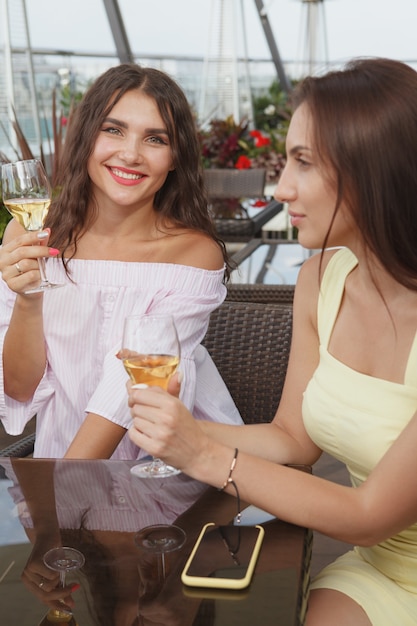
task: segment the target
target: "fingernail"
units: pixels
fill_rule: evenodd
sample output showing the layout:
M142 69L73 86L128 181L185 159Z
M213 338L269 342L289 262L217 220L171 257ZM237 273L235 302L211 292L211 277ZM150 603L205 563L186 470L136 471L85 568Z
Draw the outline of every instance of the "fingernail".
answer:
M60 252L59 249L53 248L49 248L49 255L52 256L57 256L59 253Z
M74 592L78 590L79 588L80 590L81 585L78 583L76 583L71 586L71 592Z
M47 230L42 231L36 235L39 240L43 240L48 238L50 233L49 229L45 229Z
M180 370L178 370L177 375L177 379L179 384L181 384L184 378L184 375L182 371Z
M132 389L144 389L148 388L148 385L141 383L137 383L139 384L132 385Z

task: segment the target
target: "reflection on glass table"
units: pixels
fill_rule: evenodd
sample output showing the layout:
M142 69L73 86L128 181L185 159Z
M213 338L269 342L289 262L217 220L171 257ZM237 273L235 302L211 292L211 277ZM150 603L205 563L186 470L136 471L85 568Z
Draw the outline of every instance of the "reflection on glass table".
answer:
M57 546L72 546L85 556L85 565L68 580L65 602L73 613L70 624L82 626L147 626L158 623L168 626L250 626L254 624L293 626L300 614L308 569L309 533L304 529L274 520L265 525L265 538L252 584L244 595L215 597L204 594L204 590L190 591L181 583L181 572L202 527L209 521L222 525L231 523L236 513L236 498L192 480L182 474L155 481L133 477L130 470L135 461L85 461L0 458L0 603L3 623L24 626L40 625L47 612L62 599L57 575L46 567L42 559L46 551ZM143 555L134 538L143 527L157 524L176 525L185 532L185 544L166 555L165 574L161 584L158 571Z
M65 608L71 608L77 623L84 626L131 626L137 618L140 578L138 569L139 551L135 544L135 536L140 529L151 524L171 524L198 499L208 487L183 475L155 481L133 477L130 471L135 462L107 461L45 461L36 459L3 459L0 463L5 470L7 489L1 489L2 499L0 503L7 517L0 520L0 577L15 587L22 601L18 604L7 594L5 585L0 585L0 599L3 617L8 616L21 626L37 624L46 619L46 608L58 611L60 596L58 580L48 579L48 571L43 559L46 552L60 545L72 546L85 556L85 566L69 578L61 613L63 624ZM70 586L77 582L82 586L71 593ZM71 613L67 609L67 618L72 620ZM22 529L27 539L22 540Z

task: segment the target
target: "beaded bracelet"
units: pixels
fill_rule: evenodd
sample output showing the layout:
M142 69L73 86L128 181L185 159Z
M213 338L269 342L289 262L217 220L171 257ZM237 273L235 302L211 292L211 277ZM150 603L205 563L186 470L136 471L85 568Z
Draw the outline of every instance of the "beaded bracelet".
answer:
M231 464L228 477L221 488L219 488L219 491L224 491L228 485L232 485L235 490L236 494L237 502L237 510L238 510L236 518L236 523L240 523L241 519L240 502L240 496L238 488L235 482L232 477L233 471L236 465L239 449L235 448L234 456Z

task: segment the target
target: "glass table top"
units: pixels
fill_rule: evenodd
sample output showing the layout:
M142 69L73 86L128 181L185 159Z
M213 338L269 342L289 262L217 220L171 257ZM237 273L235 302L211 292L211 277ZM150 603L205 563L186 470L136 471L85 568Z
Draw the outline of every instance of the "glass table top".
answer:
M68 574L67 583L81 586L70 594L74 617L70 624L82 626L148 626L159 624L166 626L250 626L254 624L292 626L300 605L307 532L303 529L275 520L265 524L265 536L252 583L249 588L240 592L188 588L181 583L181 572L202 527L210 520L218 524L231 524L236 512L236 498L180 474L166 479L140 479L129 473L134 461L78 461L0 458L0 602L3 623L8 626L29 626L52 623L44 620L50 608L62 598L57 579L51 579L43 562L44 552L57 545L66 545L80 550L85 558L85 566ZM140 529L153 524L174 524L185 530L186 540L183 546L166 554L165 573L161 579L160 554L146 553L138 547L135 538Z

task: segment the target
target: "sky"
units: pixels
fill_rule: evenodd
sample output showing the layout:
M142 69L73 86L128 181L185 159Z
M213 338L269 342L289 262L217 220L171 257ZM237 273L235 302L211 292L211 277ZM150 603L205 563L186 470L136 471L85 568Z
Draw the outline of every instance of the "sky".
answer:
M325 0L317 5L318 24L315 30L321 43L315 49L315 57L337 63L356 56L385 56L417 63L417 0ZM209 45L210 8L221 0L119 0L132 51L137 54L182 55L205 56ZM31 36L32 46L80 51L113 51L114 46L102 0L26 0ZM308 3L298 0L263 0L282 61L296 61L306 57ZM243 0L248 57L271 58L254 0Z

